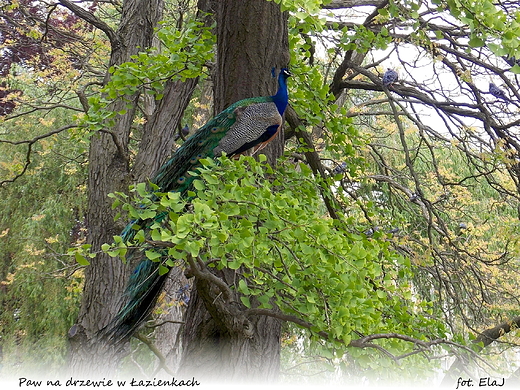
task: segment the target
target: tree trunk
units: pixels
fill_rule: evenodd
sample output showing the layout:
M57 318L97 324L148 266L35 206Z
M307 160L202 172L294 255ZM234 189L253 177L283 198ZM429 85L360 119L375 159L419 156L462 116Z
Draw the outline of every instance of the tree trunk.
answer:
M186 317L183 339L183 353L179 376L184 377L208 378L212 380L273 381L278 377L279 367L281 323L276 319L265 317L246 318L243 314L244 307L236 302L241 301L237 295L232 303L226 304L219 296L219 290L209 282L195 278L194 287ZM271 70L287 66L289 58L286 18L276 3L263 0L246 1L238 0L220 0L213 3L217 18L217 64L214 74L214 111L219 112L235 101L248 97L271 95L277 90L276 78L272 76ZM261 151L268 156L269 161L273 162L283 153L283 136L279 135L268 147ZM241 274L229 270L215 274L229 285L234 284Z
M247 1L231 0L217 1L216 9L217 13L217 65L214 77L214 107L216 114L236 101L248 97L273 95L277 90L277 78L272 75L273 68L276 73L283 67L288 67L289 61L287 15L282 13L278 4L262 0ZM279 132L278 136L261 152L267 156L270 163L274 164L275 160L283 154L283 132Z
M88 204L88 243L92 245L92 251L100 252L101 244L112 242L114 235L119 235L127 221L114 222L114 214L108 194L115 191L126 191L131 183L147 180L171 154L175 130L181 121L183 114L198 80L192 79L185 82L169 81L166 85L163 99L159 102L144 128L141 142L134 167L130 169L128 154L128 145L131 127L139 97L133 96L133 109L127 110L126 114L118 116L114 127L94 135L91 140L89 157ZM121 350L106 345L95 338L96 333L111 321L120 308L122 295L132 268L132 264L126 266L119 260L99 252L85 271L85 286L77 322L69 332L71 350L69 367L72 373L105 376L112 374L119 365L122 355ZM163 0L125 0L121 20L116 36L118 44L112 47L110 65L117 65L131 60L131 56L151 46L155 28L162 15ZM126 102L117 102L111 109L118 111L126 107ZM169 339L160 339L166 345L176 338L176 333L172 332Z
M190 303L186 315L183 337L183 354L178 376L182 378L194 377L200 379L215 381L230 381L272 382L278 378L279 370L281 322L271 317L260 316L252 318L246 318L243 314L244 306L239 304L240 300L238 294L234 294L233 303L225 303L221 296L219 289L206 281L196 279L194 288L191 293ZM228 270L214 273L228 285L234 285L241 274Z

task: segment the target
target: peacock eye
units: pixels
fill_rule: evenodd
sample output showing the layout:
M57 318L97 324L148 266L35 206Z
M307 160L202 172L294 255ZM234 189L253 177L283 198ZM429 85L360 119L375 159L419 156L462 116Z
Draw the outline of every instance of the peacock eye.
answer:
M193 156L190 160L190 163L193 164L194 164L204 157L204 155L202 154L198 154L197 156Z
M185 182L186 178L183 176L181 176L177 181L178 184L181 184Z
M198 147L203 146L204 142L202 141L198 141L197 146L200 146Z
M211 130L212 133L217 133L219 130L219 128L217 127L213 127Z

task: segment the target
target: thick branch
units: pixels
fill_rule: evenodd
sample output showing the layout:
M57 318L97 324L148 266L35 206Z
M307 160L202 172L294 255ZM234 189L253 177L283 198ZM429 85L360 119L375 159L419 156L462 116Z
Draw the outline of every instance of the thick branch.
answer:
M311 323L306 321L298 317L280 312L267 309L254 308L246 310L244 314L249 317L249 316L262 315L276 318L287 322L291 322L302 327L306 329L311 330L316 327ZM324 331L315 332L322 338L329 341L329 334Z
M67 8L71 11L77 16L94 26L103 31L107 36L110 41L113 50L119 47L120 43L116 33L106 23L99 19L94 15L86 10L67 0L59 0L59 3L63 6Z
M508 321L502 323L493 328L487 329L482 332L475 340L476 343L482 342L484 347L489 345L511 331L520 328L520 315Z
M332 0L329 4L323 5L322 9L341 9L357 7L362 6L378 6L386 0Z
M204 269L198 267L191 255L188 255L187 260L190 265L190 269L192 273L195 277L213 284L215 284L224 296L225 302L228 303L233 302L233 294L231 290L227 284L223 280ZM203 262L199 262L200 265Z
M377 344L372 343L372 341L383 339L396 339L409 342L422 348L423 350L431 348L433 346L444 344L451 345L465 350L466 351L471 352L471 350L463 346L444 339L436 339L429 341L420 340L409 336L396 333L380 333L361 337L361 338L349 342L348 347L365 348L373 348L378 350L389 356L394 360L398 360L400 358L395 356ZM331 341L329 333L324 331L315 331L315 325L298 317L272 310L255 308L244 311L246 316L250 316L261 315L273 317L283 321L290 322L309 330L314 330L315 334L326 340ZM333 339L337 342L344 343L344 341L340 339ZM408 356L411 354L407 354L403 356Z
M487 118L482 112L477 110L478 106L467 103L445 102L439 101L430 97L426 94L417 90L414 88L402 86L392 86L392 91L393 91L403 97L415 98L425 104L439 109L444 112L477 119L483 122L485 122ZM376 79L376 84L369 83L364 81L350 80L345 80L340 83L338 88L347 89L354 89L378 91L383 91L382 85L380 81Z
M484 344L478 349L479 351L496 341L501 337L515 329L520 328L520 315L510 320L502 323L492 328L487 329L480 333L478 337L474 341L475 344L482 343ZM453 382L456 377L462 372L465 372L468 361L462 357L458 357L452 364L448 370L441 385L447 385Z

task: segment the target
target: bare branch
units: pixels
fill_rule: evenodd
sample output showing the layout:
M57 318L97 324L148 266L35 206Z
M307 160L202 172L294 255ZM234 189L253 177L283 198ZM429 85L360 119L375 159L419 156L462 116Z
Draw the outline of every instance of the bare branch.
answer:
M180 321L166 320L159 323L148 324L147 322L146 327L149 328L154 328L162 326L168 323L176 324L180 325L185 324L185 321Z
M19 145L26 144L28 145L25 162L21 172L15 175L13 178L0 181L0 187L7 183L12 183L20 177L24 175L28 168L31 163L31 159L32 147L35 143L41 140L69 129L78 127L75 125L69 125L52 131L42 135L37 136L30 140L15 141L5 140L0 140L0 143L5 143L13 145Z

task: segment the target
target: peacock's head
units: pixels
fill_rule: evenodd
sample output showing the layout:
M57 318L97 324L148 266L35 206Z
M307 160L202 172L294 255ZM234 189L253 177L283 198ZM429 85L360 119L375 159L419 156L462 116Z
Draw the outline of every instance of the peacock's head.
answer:
M284 77L286 79L289 77L293 76L292 75L288 69L286 68L282 68L280 72L280 76Z

